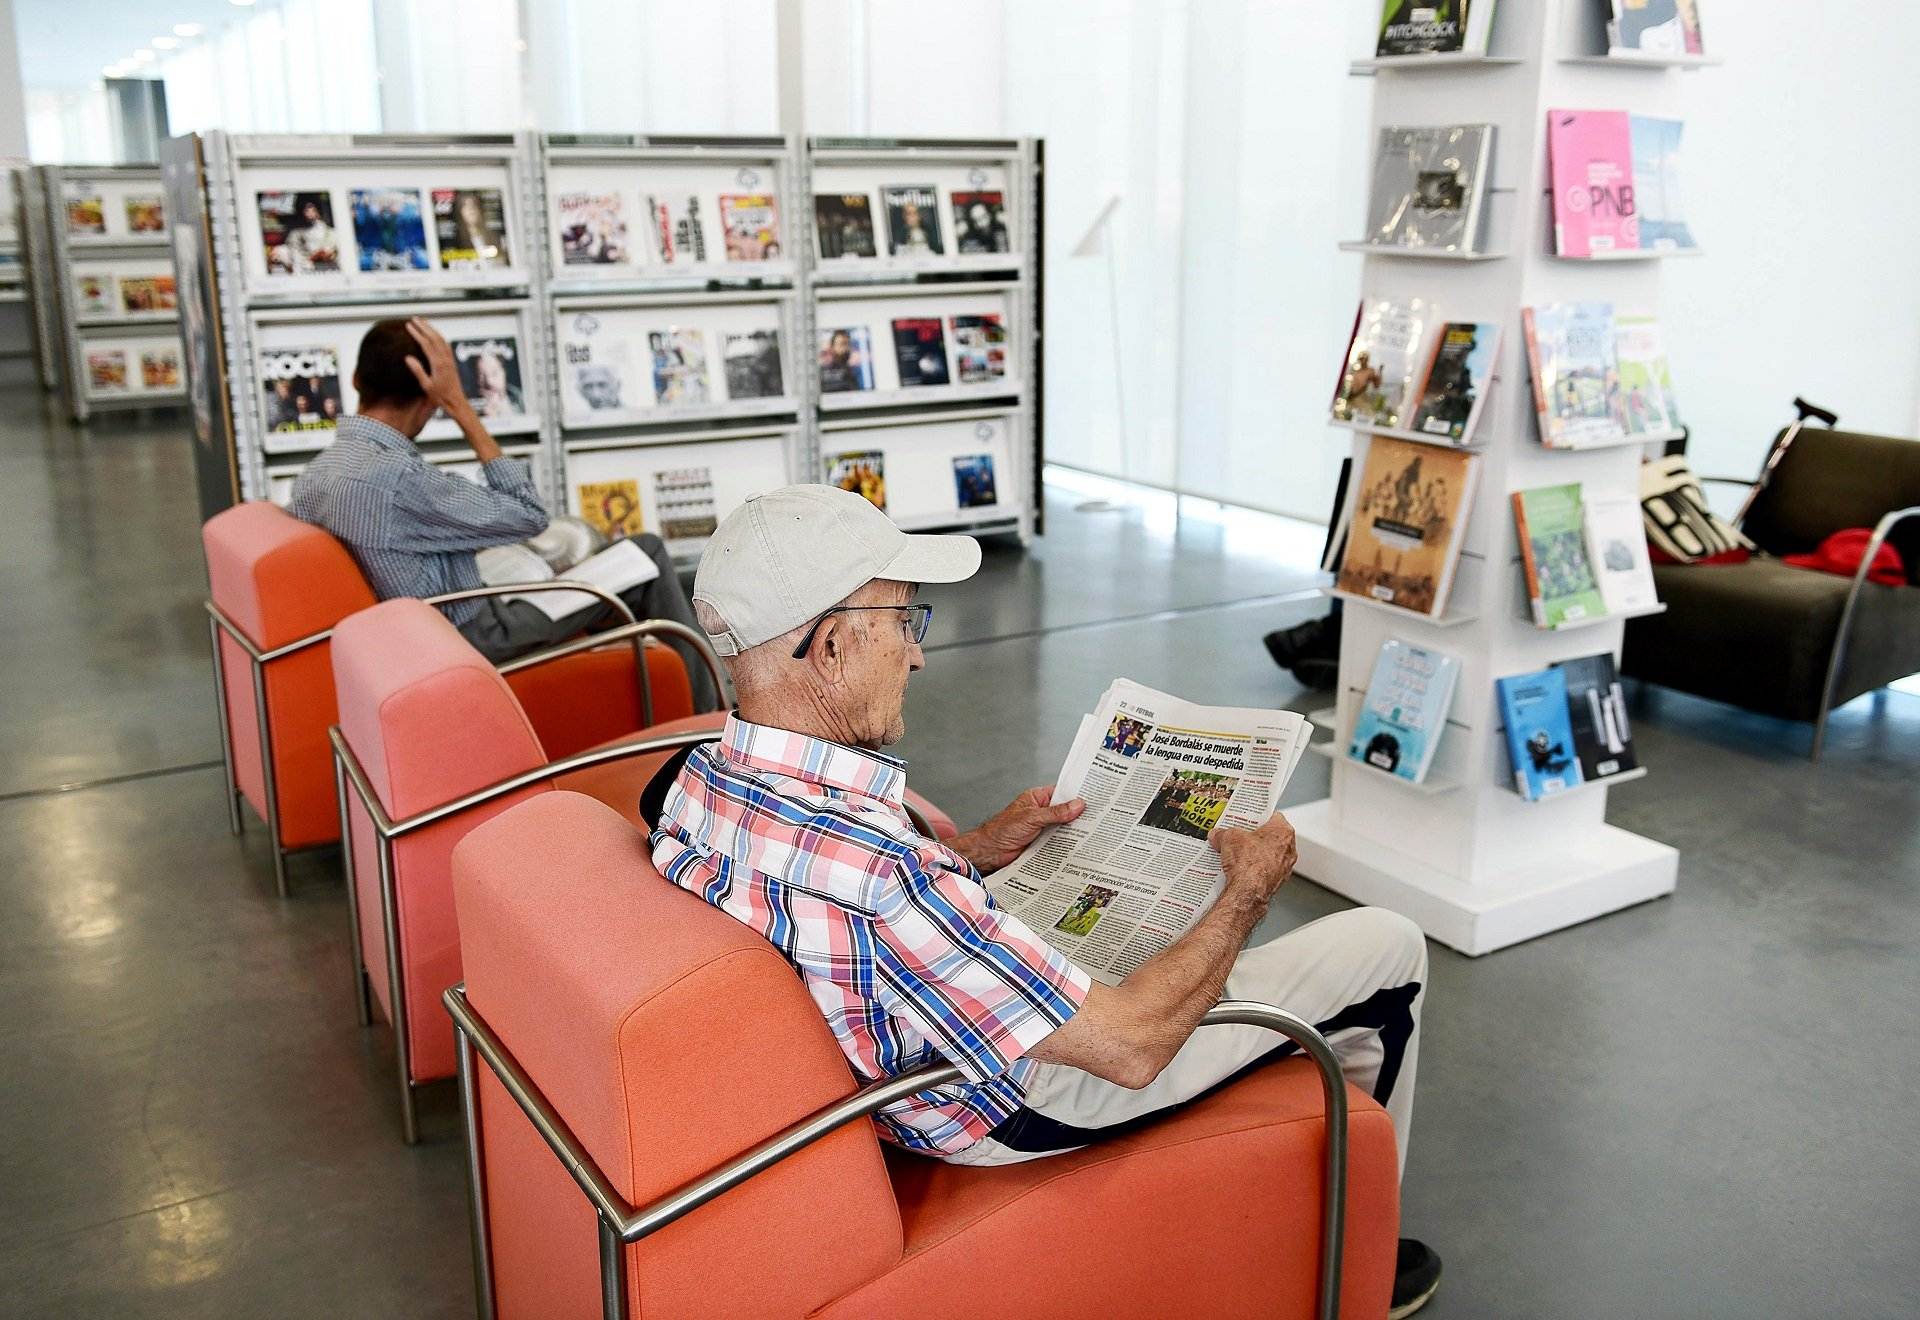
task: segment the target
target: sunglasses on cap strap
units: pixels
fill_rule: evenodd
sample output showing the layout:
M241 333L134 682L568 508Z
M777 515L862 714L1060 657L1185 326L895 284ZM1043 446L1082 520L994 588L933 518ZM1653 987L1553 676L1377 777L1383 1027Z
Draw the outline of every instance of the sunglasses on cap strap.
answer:
M896 610L905 612L904 623L912 643L917 645L923 641L929 629L932 612L931 604L922 602L902 605L838 606L828 609L816 618L793 652L793 659L802 659L806 657L817 632L826 619L833 614L869 611Z

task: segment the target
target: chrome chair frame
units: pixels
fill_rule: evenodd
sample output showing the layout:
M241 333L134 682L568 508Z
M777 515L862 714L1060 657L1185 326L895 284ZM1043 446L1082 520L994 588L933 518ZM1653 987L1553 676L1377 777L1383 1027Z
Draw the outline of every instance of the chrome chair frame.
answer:
M1817 762L1822 754L1828 724L1857 604L1867 580L1867 574L1875 556L1896 525L1909 518L1920 517L1920 505L1889 511L1876 524L1861 560L1852 578L1829 654L1821 696L1814 724L1810 760ZM1739 514L1742 522L1761 481L1755 479L1714 476L1697 476L1700 482L1746 487L1752 492ZM1764 476L1769 475L1785 447L1779 446L1769 460Z
M410 1070L411 1044L403 1010L405 979L397 947L397 911L394 891L393 840L530 786L576 770L714 740L717 733L705 730L655 737L577 753L512 776L400 820L390 819L338 724L328 729L334 764L350 932L349 947L359 1026L371 1026L372 1014L367 971L361 953L355 857L351 846L349 790L375 829L383 933L400 1084L403 1139L409 1146L419 1141L415 1089ZM500 666L501 673L513 672L600 645L632 638L637 646L649 636L671 635L692 641L715 680L717 691L724 693L719 662L702 636L680 624L665 620L648 620L621 626Z
M286 857L335 845L328 843L287 850L280 845L279 809L266 686L266 666L330 640L333 629L323 630L264 651L210 599L203 603L209 619L214 681L230 833L237 836L243 832L242 795L237 784L227 704L227 679L220 635L230 636L248 657L263 770L264 822L268 827L277 894L284 899L288 895ZM467 599L548 590L582 591L598 598L631 625L636 621L631 609L619 597L588 583L556 581L512 586L484 587L425 598L425 604L439 605ZM638 638L634 643L643 713L651 723L651 690ZM526 657L512 664L520 668L537 657ZM687 633L703 644L705 639L687 629Z
M467 1000L464 983L448 989L442 997L456 1028L456 1058L466 1145L477 1310L480 1320L493 1320L495 1313L488 1233L486 1185L473 1061L477 1053L593 1205L598 1223L602 1308L604 1320L625 1320L629 1314L625 1246L644 1239L842 1127L922 1090L963 1079L959 1068L944 1063L871 1084L797 1122L739 1156L643 1206L635 1207L623 1198L531 1078ZM1294 1041L1319 1069L1327 1117L1319 1287L1316 1311L1317 1320L1338 1320L1347 1189L1348 1110L1344 1076L1327 1040L1305 1020L1269 1004L1228 1000L1209 1010L1201 1025L1232 1024L1266 1027Z

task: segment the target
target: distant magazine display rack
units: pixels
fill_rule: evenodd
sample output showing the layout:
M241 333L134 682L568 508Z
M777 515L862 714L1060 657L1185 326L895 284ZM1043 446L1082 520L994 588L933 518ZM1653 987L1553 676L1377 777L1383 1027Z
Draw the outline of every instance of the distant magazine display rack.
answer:
M719 519L751 494L795 481L832 481L867 495L906 526L1034 535L1039 525L1039 144L1032 140L798 143L781 137L680 135L234 136L216 132L168 144L185 171L206 260L191 243L175 255L204 297L188 375L213 383L195 409L210 471L230 462L236 496L286 501L300 469L332 440L336 418L354 411L352 360L367 326L383 316L428 315L451 341L471 398L508 453L530 457L549 508L578 515L610 535L657 532L682 564L694 562ZM469 449L443 418L420 436L428 461L477 475Z
M1682 430L1658 322L1661 261L1601 257L1643 247L1649 257L1695 251L1678 192L1679 83L1616 73L1632 56L1604 57L1605 41L1698 43L1699 15L1692 4L1666 4L1672 24L1645 22L1658 3L1617 8L1610 0L1472 0L1424 9L1382 0L1381 48L1352 68L1373 80L1372 194L1352 202L1364 225L1361 300L1329 407L1329 424L1349 436L1354 457L1328 590L1345 601L1337 705L1310 718L1330 725L1331 795L1288 813L1298 830L1301 874L1352 899L1401 911L1446 945L1478 955L1672 892L1678 853L1606 822L1607 786L1659 772L1638 762L1615 668L1626 618L1658 611L1637 518L1641 454Z
M97 412L117 409L177 405L185 400L176 286L169 248L170 226L158 167L46 165L35 168L37 199L44 209L43 221L33 227L45 240L35 283L35 299L49 319L42 351L43 365L58 364L54 375L68 414L84 424Z
M1024 543L1039 531L1042 151L1037 139L939 140L813 138L806 150L808 249L813 262L805 305L814 466L807 477L864 493L907 529L1016 534Z

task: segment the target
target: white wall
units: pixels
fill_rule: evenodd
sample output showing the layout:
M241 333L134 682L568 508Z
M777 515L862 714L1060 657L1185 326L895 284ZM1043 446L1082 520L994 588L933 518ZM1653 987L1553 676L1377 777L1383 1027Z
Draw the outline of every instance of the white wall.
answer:
M1782 22L1772 6L1720 3L1703 13L1706 40L1726 65L1683 75L1691 90L1683 163L1686 202L1705 257L1667 266L1663 313L1683 419L1694 430L1690 450L1697 471L1751 476L1797 393L1839 412L1844 427L1907 436L1920 434L1920 247L1912 238L1920 191L1912 129L1920 119L1920 40L1908 24L1886 22L1886 7L1875 0L1829 0L1816 21Z

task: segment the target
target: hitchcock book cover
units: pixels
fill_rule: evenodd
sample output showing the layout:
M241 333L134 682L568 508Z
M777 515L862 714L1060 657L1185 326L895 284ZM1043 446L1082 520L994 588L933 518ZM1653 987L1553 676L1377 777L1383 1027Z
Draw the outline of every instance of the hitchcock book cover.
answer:
M1640 241L1630 118L1626 111L1557 109L1548 111L1549 150L1556 253L1563 257L1586 258L1639 249Z

